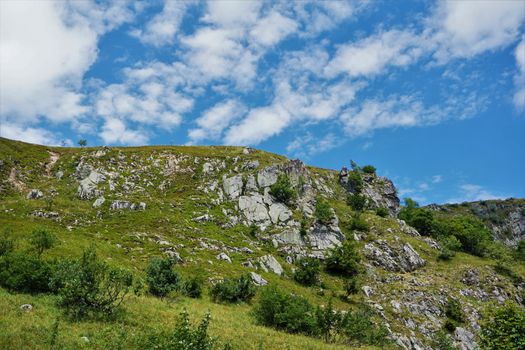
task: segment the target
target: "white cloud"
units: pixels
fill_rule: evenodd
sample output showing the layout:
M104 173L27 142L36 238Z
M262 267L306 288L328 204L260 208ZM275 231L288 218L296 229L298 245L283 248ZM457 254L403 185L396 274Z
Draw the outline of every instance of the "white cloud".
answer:
M431 182L435 184L439 183L443 181L443 176L441 175L436 175L432 176Z
M266 46L272 46L278 43L283 39L298 29L297 23L293 20L287 17L285 17L276 11L272 11L267 16L259 20L250 32L251 41Z
M514 105L520 110L525 109L525 35L523 35L520 42L517 46L515 50L515 55L516 63L518 67L518 74L515 76L514 81L516 88L513 98Z
M484 200L499 199L503 199L507 196L498 195L491 192L486 189L482 186L474 184L464 184L459 187L459 196L452 198L447 201L449 203L456 203L478 201Z
M326 66L325 73L329 76L334 76L342 72L346 73L352 77L367 76L383 73L387 66L405 66L414 62L424 52L421 48L422 42L419 36L407 31L391 30L361 40L355 43L344 44L340 46L331 62Z
M137 28L131 31L131 35L138 38L142 42L146 44L150 44L157 47L172 44L179 29L187 9L192 4L188 1L181 1L165 0L162 11L154 16L150 21L146 23L144 29Z
M341 144L341 139L331 132L327 134L322 137L316 137L309 132L304 135L297 137L287 145L286 149L287 153L292 154L293 156L305 159L317 154L326 152L334 148L335 148Z
M434 39L438 47L434 57L440 62L445 62L452 58L461 57L468 58L486 51L500 48L509 44L515 40L519 33L519 29L525 18L525 5L524 1L506 0L479 0L475 1L444 1L440 3L434 16L431 20L437 29Z
M0 136L5 137L11 139L18 140L31 143L45 145L52 145L56 146L60 144L58 137L54 134L47 130L42 128L28 127L24 127L16 124L4 122L0 124Z
M201 141L206 139L217 140L221 138L223 130L227 128L233 121L237 119L245 113L246 109L243 104L236 100L228 100L217 104L204 112L196 121L198 128L189 130L188 135L190 139L193 143Z
M107 118L104 123L101 133L99 135L103 140L106 144L111 144L140 145L147 143L148 139L147 135L144 131L138 130L134 130L130 129L126 126L125 122L117 118Z

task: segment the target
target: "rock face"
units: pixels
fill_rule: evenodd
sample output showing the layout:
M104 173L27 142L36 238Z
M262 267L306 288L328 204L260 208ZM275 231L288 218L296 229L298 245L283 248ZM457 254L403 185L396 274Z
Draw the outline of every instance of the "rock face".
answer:
M412 247L409 243L405 243L400 247L396 248L392 247L384 240L379 240L375 242L366 244L364 248L364 255L377 266L384 268L386 270L394 272L411 272L425 265L426 263Z
M311 247L320 250L324 250L331 249L342 244L340 243L345 239L343 234L340 229L338 224L338 220L335 216L331 223L326 225L319 222L315 222L311 228L308 237Z
M267 225L270 221L270 216L269 216L263 196L259 194L255 194L251 196L243 196L239 197L238 205L240 209L246 218L249 224L255 223Z
M475 341L475 337L473 333L461 327L457 327L454 332L454 338L456 342L456 344L460 350L471 350L478 349L478 347Z
M93 208L97 208L101 206L105 201L105 198L104 197L100 197L96 199L92 206Z
M284 271L282 267L278 261L271 255L267 255L260 257L258 260L262 269L266 272L270 271L278 275L282 275Z
M292 212L288 209L288 207L281 203L274 203L270 205L269 211L269 215L272 222L272 223L276 224L280 222L284 222L288 221L291 217L292 216Z
M258 274L254 272L250 272L250 276L252 280L253 283L258 286L263 286L268 284L268 283L263 277Z
M243 185L243 178L240 174L229 178L224 177L223 180L223 186L225 194L227 195L229 199L235 199L239 197L242 193Z
M115 202L114 200L110 206L111 211L112 210L122 210L126 209L131 210L145 210L146 208L146 203L142 202L138 203L133 203L129 201L123 200L116 200Z

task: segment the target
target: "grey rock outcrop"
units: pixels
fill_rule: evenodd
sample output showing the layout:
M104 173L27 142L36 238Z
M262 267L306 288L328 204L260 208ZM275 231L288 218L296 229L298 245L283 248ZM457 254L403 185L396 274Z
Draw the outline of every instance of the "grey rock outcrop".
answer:
M104 197L100 197L96 199L92 206L93 208L97 208L101 206L102 206L105 201L105 198Z
M223 178L223 188L225 193L228 197L230 199L235 199L239 197L242 193L243 185L243 178L241 174L228 178L224 177Z
M253 223L266 225L270 223L270 219L266 205L265 205L263 196L257 194L249 196L240 196L238 201L239 209L242 211L249 225Z
M272 222L272 223L276 224L280 222L284 222L288 221L291 217L293 213L289 210L287 206L281 203L274 203L270 205L269 211L269 215Z
M258 261L259 261L261 267L265 272L269 272L270 271L278 275L282 275L284 271L282 267L278 261L271 255L264 255L266 256L259 257Z
M383 268L386 270L396 272L411 272L425 265L426 263L412 247L408 242L399 247L395 248L390 246L385 240L379 240L372 243L365 244L364 253L368 260L369 260L374 264Z
M216 256L216 257L218 260L222 260L228 262L228 263L232 263L231 259L228 255L224 253L221 253Z
M260 187L265 188L263 187L268 187L274 184L277 180L279 172L279 170L277 166L269 166L271 167L267 167L257 173L257 181Z
M39 199L43 197L43 192L38 189L33 189L27 194L26 198L29 199Z
M331 249L340 245L345 238L339 227L337 218L334 213L332 221L328 224L324 224L317 221L314 224L310 229L308 235L308 239L311 247L316 249L321 250Z
M253 283L258 286L263 286L268 284L268 282L260 275L254 272L250 272L250 276Z
M97 188L97 184L101 183L101 182L105 181L105 176L95 171L91 170L88 176L81 180L77 192L79 198L84 199L91 199L101 194Z
M454 332L454 336L455 342L459 349L462 350L471 350L478 349L478 347L475 341L475 337L473 333L464 328L460 327L457 327Z

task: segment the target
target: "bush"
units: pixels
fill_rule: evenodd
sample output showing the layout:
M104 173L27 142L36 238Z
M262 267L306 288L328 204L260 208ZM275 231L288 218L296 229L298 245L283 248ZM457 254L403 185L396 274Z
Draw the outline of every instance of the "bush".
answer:
M300 223L300 230L299 232L301 236L302 237L304 238L308 233L308 229L310 225L308 221L304 218L303 218Z
M293 203L297 197L297 193L293 187L288 176L284 174L280 174L276 182L270 188L270 194L278 201L285 204L289 205Z
M248 302L255 296L256 290L254 285L249 274L245 274L235 279L225 279L221 282L218 283L213 286L210 292L213 301L218 302L227 302L231 303L242 302Z
M517 243L519 244L517 245L515 254L518 259L524 261L525 261L525 240L523 240Z
M192 325L189 319L189 315L187 311L183 310L180 315L180 319L174 330L171 334L151 334L146 341L146 343L143 347L147 349L162 350L210 350L217 349L217 339L214 338L208 335L208 329L211 319L210 313L206 314L198 326ZM225 346L224 349L229 348Z
M351 210L357 211L359 212L364 210L366 206L367 201L365 196L358 194L348 194L347 199L347 204L353 209Z
M455 252L461 250L461 242L454 236L447 236L440 239L441 250L438 259L443 260L449 260L453 257L455 256Z
M325 260L326 268L329 272L341 275L350 277L358 275L361 271L360 263L360 256L355 242L351 241L347 239L348 240L343 241L342 245L333 249L330 256Z
M341 320L339 328L340 328L339 332L347 338L347 343L354 345L368 344L369 345L384 346L388 341L389 331L383 326L376 325L372 320L373 311L367 307L356 311L345 313Z
M365 165L367 166L363 166L362 169L363 172L369 174L375 174L376 172L376 168L374 166L370 165Z
M327 202L323 199L322 198L318 198L316 202L314 214L318 221L324 224L327 224L331 222L333 218L333 212L331 208Z
M348 183L350 187L351 191L358 194L361 193L364 185L363 182L362 177L359 171L355 170L349 172L348 177Z
M44 229L37 229L32 232L31 237L29 241L37 253L38 256L41 256L44 251L50 249L56 245L57 241L56 236L52 233Z
M441 219L435 223L435 231L439 237L455 236L460 242L462 246L462 250L468 253L479 256L483 256L488 250L492 241L492 237L491 233L480 220L473 217L465 216L458 216L453 218Z
M12 233L10 229L6 227L6 230L5 228L0 236L0 257L8 254L12 252L13 252L15 246L15 242L13 238L12 237Z
M261 293L258 304L254 308L254 314L258 322L263 325L292 333L315 334L316 324L313 307L307 300L299 296L287 293L274 287L264 287Z
M360 215L355 215L352 219L349 224L349 229L351 230L355 230L364 232L368 232L370 230L370 226L366 220Z
M386 208L383 207L376 209L376 215L384 218L388 216L389 214L389 210Z
M49 292L49 284L52 274L52 269L48 263L34 256L21 253L11 253L0 257L0 285L11 291L34 293Z
M149 263L146 269L146 275L147 273L146 281L148 285L149 292L154 295L160 297L164 297L177 288L180 280L179 274L172 269L175 263L174 259L154 257Z
M200 298L202 294L202 287L203 283L201 279L197 277L191 277L184 280L181 287L181 292L186 296L193 298Z
M416 229L420 234L425 235L432 235L434 232L434 218L433 214L430 210L418 207L417 203L412 201L411 205L402 208L398 216L398 217L403 220L408 224Z
M438 350L455 350L457 349L453 341L449 335L446 332L440 331L436 333L432 339L432 348Z
M465 317L463 311L459 302L455 299L449 298L445 307L445 315L447 316L447 320L445 321L444 328L450 332L453 332L458 325L464 322Z
M525 321L525 311L515 304L509 302L503 306L494 310L486 322L482 324L481 341L484 350L521 350L525 349Z
M345 278L344 285L344 289L347 297L358 293L360 289L360 284L359 279L355 276L353 276L346 279Z
M333 309L332 302L330 299L327 306L323 308L318 306L316 310L315 316L316 322L316 333L328 343L336 334L339 330L341 321L343 317L342 313L337 311Z
M59 297L59 305L65 308L67 313L75 318L81 318L93 314L99 314L110 315L114 313L124 300L131 288L133 280L131 273L122 269L112 267L98 259L94 248L86 249L80 259L64 261L58 265L57 270L50 283L51 288L56 291Z
M310 286L315 284L319 281L320 268L320 264L318 259L312 258L303 258L297 261L297 268L294 273L293 278L298 282L306 286Z

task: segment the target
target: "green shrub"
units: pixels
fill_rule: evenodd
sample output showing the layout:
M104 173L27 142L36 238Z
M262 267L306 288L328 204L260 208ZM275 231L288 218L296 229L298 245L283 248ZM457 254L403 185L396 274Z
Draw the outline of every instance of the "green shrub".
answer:
M180 279L179 274L172 269L176 262L173 259L167 258L154 257L149 263L146 269L146 281L148 285L149 292L154 295L159 297L163 297L167 295L171 292L177 289Z
M357 346L364 344L380 346L380 347L388 343L388 337L389 333L385 326L375 324L372 319L373 313L369 306L355 311L350 311L344 314L341 320L339 328L340 328L339 333L347 338L346 343Z
M360 194L355 193L357 194L348 194L347 197L347 204L353 209L351 210L357 211L359 212L364 210L366 206L367 200L365 196Z
M316 332L325 342L329 343L337 333L340 327L341 321L343 317L342 313L337 311L333 309L332 301L330 299L327 306L323 308L318 306L316 310L315 316L316 324Z
M438 259L443 260L449 260L453 257L455 256L456 251L460 251L461 249L461 242L454 236L447 236L440 239L440 243L441 247L440 252Z
M13 237L12 238L12 233L10 229L6 227L6 230L5 228L0 236L0 257L8 254L12 252L13 252L15 245L15 241Z
M231 303L244 302L248 302L255 296L256 290L249 274L243 274L239 278L231 279L224 279L223 281L218 283L213 286L210 292L213 301L218 302L227 302Z
M384 218L388 216L389 216L389 210L387 208L381 207L376 209L376 215Z
M436 333L435 334L432 339L432 348L436 350L457 350L456 346L454 345L453 341L449 335L446 332L440 331Z
M41 256L44 251L52 248L57 244L57 240L56 236L52 233L44 229L37 229L32 232L29 242L37 253L38 256Z
M370 230L370 226L366 220L360 215L355 215L351 220L349 224L349 229L363 232L367 232Z
M362 177L359 171L354 170L349 172L348 177L348 183L351 191L358 194L361 193L364 185Z
M308 221L304 218L303 218L300 223L300 234L302 238L306 237L308 233L308 229L310 225Z
M34 293L49 292L49 284L52 274L52 269L48 263L35 256L15 252L0 257L0 285L11 291Z
M308 257L301 259L297 261L297 268L293 274L293 278L298 282L306 286L310 286L315 284L319 281L320 267L319 259Z
M324 224L327 224L331 222L333 218L333 213L332 209L329 205L324 199L320 198L318 198L316 202L314 214L318 221Z
M198 277L191 277L183 280L181 288L180 288L182 293L186 296L193 298L200 298L202 294L202 287L203 283L201 279Z
M133 278L130 272L110 266L106 263L98 259L94 248L85 250L81 258L76 260L67 260L60 263L50 283L51 288L59 295L59 305L65 308L67 313L74 318L81 318L92 314L107 315L113 314L121 304L130 290L133 282Z
M190 321L188 312L184 310L180 313L180 318L173 332L169 334L162 333L158 334L153 333L148 336L143 348L154 350L211 350L218 349L217 339L208 335L208 329L211 319L209 312L198 325L193 325ZM225 346L224 349L231 348Z
M375 174L376 172L376 168L374 166L370 165L366 165L362 167L362 171L365 173L370 174Z
M520 260L525 261L525 240L523 240L519 242L516 248L515 256Z
M360 283L359 279L355 276L351 276L351 277L346 278L344 282L344 289L347 297L358 293L360 289Z
M462 246L462 250L473 255L482 256L488 252L492 241L492 237L491 233L480 220L469 216L458 216L453 218L439 219L434 225L436 234L440 237L455 236L460 242Z
M415 228L420 234L425 235L432 235L434 232L434 218L433 214L430 210L418 207L416 202L414 202L416 206L415 207L409 206L402 208L398 216L402 220L406 221L407 224Z
M361 259L360 258L359 252L355 242L347 239L348 240L343 241L342 245L333 249L330 255L326 258L325 262L327 271L332 273L341 275L346 276L356 276L361 272L361 268L359 263Z
M460 324L464 323L465 317L464 313L458 300L449 297L445 306L445 315L448 317L443 327L450 332L454 331L456 327Z
M509 302L502 307L495 309L492 313L482 325L481 342L483 349L490 350L521 350L525 349L525 311L515 304Z
M313 307L307 300L299 296L287 293L274 287L266 287L261 291L258 303L254 308L254 313L255 317L260 324L292 333L314 334L316 329L316 324Z
M277 180L270 188L270 194L279 202L289 205L293 203L297 197L297 194L288 176L284 174L280 174Z

